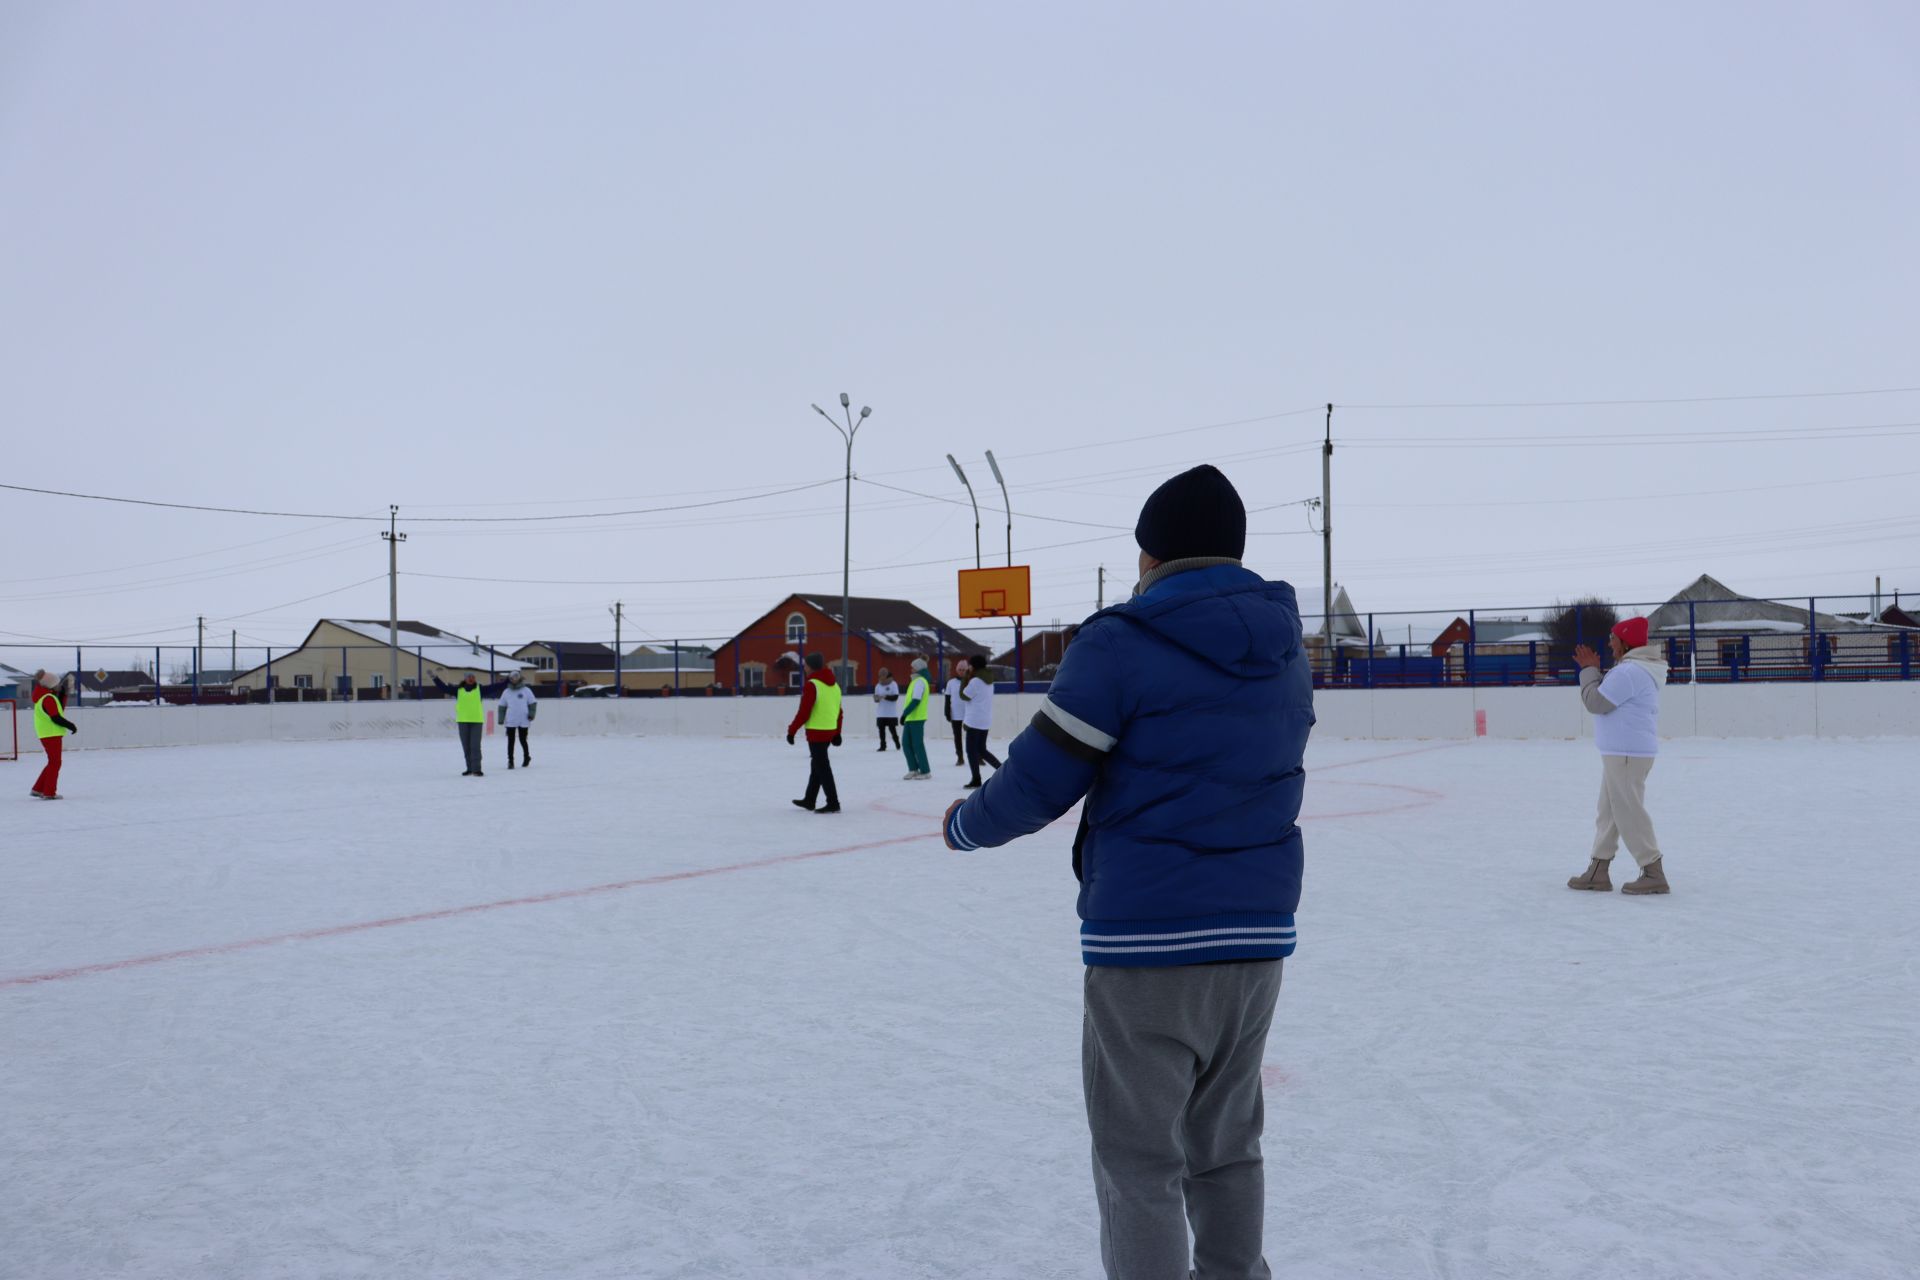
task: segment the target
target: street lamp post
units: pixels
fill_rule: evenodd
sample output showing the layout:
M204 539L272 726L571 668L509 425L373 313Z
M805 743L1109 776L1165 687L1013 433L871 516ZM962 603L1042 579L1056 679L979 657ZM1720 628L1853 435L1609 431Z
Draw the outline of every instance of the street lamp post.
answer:
M1007 519L1007 567L1013 568L1011 541L1012 518L1010 498L1005 481L992 451L988 450L985 455L993 474L1003 493L1003 503ZM1024 689L1023 618L1016 614L1015 621L1014 652L1015 660L1016 692Z
M976 569L981 568L980 541L980 523L977 499L969 481L957 460L949 453L946 457L955 473L967 490L972 501L975 519Z
M850 590L850 521L851 499L851 459L853 444L859 427L871 414L871 408L863 406L857 422L851 415L849 394L842 392L839 397L846 423L844 428L815 403L811 407L841 434L845 443L845 509L843 535L843 620L841 678L851 685L850 637L851 633Z

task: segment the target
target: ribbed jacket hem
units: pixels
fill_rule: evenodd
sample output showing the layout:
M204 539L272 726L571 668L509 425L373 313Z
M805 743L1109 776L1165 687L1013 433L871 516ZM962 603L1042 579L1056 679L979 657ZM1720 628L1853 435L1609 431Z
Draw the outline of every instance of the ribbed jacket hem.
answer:
M1169 967L1232 960L1261 960L1287 957L1294 953L1296 939L1294 915L1271 913L1240 913L1196 918L1137 921L1084 921L1080 930L1084 963L1090 966L1129 967Z

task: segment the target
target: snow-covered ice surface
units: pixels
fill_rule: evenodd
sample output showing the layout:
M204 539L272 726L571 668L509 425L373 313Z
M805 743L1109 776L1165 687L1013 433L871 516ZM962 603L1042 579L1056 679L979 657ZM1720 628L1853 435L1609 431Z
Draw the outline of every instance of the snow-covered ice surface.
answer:
M452 739L71 754L58 805L27 800L30 765L3 766L5 895L0 896L0 1274L9 1277L575 1277L1094 1278L1099 1272L1079 1081L1079 979L1067 821L1008 849L953 855L928 835L962 778L934 742L935 782L903 783L901 758L856 742L837 755L848 811L831 819L794 811L805 757L779 742L539 738L533 770L508 774L492 738L486 779L462 779ZM1920 740L1736 742L1672 742L1650 784L1675 893L1641 901L1565 890L1584 863L1599 765L1587 743L1314 743L1309 764L1306 898L1268 1053L1268 1251L1280 1277L1632 1278L1894 1277L1920 1273L1920 978L1913 943L1920 882L1912 809Z

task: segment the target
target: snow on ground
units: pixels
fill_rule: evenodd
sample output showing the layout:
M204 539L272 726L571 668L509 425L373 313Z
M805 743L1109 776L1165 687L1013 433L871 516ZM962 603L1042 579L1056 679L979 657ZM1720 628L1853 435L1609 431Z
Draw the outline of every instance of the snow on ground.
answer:
M30 765L0 766L6 798L0 936L0 1271L5 1277L578 1277L1095 1278L1099 1273L1078 1071L1079 982L1067 822L1010 849L953 855L928 834L962 778L937 749L934 783L903 783L900 757L851 746L837 756L849 811L833 818L794 811L805 756L778 742L539 738L533 770L508 774L492 738L485 779L461 779L453 740L74 753L58 805L27 800ZM1586 743L1315 743L1307 797L1307 892L1268 1056L1269 1255L1283 1278L1911 1277L1920 1266L1920 984L1911 941L1920 881L1910 818L1920 741L1673 742L1650 786L1676 892L1664 900L1574 894L1562 882L1583 867L1599 764Z

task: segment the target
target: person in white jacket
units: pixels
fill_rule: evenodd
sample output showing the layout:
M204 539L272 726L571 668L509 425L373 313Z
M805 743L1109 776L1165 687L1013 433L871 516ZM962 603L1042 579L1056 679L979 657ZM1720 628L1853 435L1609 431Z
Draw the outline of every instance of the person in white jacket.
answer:
M876 682L873 688L876 724L878 728L880 744L878 750L884 753L888 748L888 737L891 732L894 749L901 749L899 687L892 677L890 669L883 667L878 669Z
M524 674L516 670L509 678L507 686L501 693L497 718L506 729L507 766L510 771L514 768L513 749L517 735L524 767L530 767L530 753L528 747L528 730L537 713L537 700L531 688L526 685Z
M1622 892L1631 895L1666 894L1670 892L1656 835L1645 805L1645 785L1658 753L1658 718L1661 694L1669 669L1657 646L1648 644L1648 619L1636 616L1616 624L1608 638L1615 665L1602 676L1598 655L1587 645L1577 647L1574 657L1580 669L1580 695L1584 708L1594 716L1594 740L1603 760L1603 773L1595 836L1588 871L1567 881L1570 889L1609 892L1612 888L1608 867L1623 841L1639 866L1640 877L1622 886Z

